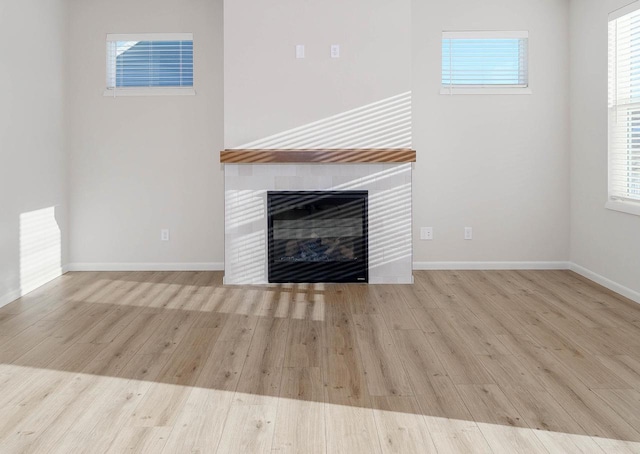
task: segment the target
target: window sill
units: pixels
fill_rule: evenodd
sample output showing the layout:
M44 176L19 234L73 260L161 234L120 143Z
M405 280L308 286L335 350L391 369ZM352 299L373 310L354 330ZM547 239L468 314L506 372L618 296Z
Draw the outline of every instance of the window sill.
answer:
M607 209L622 212L629 214L640 216L640 202L636 203L636 202L625 201L615 200L609 200L605 206Z
M191 88L122 88L120 89L106 89L103 94L104 97L140 96L193 96L196 94L195 89Z
M531 95L533 91L529 88L440 88L440 95Z

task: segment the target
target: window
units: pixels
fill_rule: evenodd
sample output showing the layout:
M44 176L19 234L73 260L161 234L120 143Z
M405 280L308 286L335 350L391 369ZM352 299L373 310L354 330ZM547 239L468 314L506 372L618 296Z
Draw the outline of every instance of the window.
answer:
M105 94L111 96L159 94L196 94L193 90L193 34L145 34L119 35L109 34L107 38L107 90Z
M633 10L628 7L611 14L609 18L609 88L608 105L609 115L608 170L609 174L608 185L608 200L607 207L640 215L640 35L638 31L640 24L640 10L636 3Z
M503 94L512 93L525 94L530 93L528 75L528 32L468 31L470 32L443 32L442 39L442 94Z

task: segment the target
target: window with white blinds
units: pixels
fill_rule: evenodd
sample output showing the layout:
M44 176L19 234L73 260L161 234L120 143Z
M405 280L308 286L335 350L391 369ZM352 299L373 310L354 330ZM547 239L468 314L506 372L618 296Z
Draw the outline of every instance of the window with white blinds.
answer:
M609 15L609 67L608 77L609 81L608 98L609 122L609 141L608 145L609 167L608 197L610 202L640 204L640 5L634 2L632 9L628 7Z
M165 94L178 94L181 89L188 94L193 94L193 83L194 79L193 66L193 34L173 33L169 34L107 34L107 94L115 96L131 94L150 94L154 93Z
M445 94L466 93L522 93L529 92L528 47L528 32L484 31L449 32L442 33L442 84L441 93Z

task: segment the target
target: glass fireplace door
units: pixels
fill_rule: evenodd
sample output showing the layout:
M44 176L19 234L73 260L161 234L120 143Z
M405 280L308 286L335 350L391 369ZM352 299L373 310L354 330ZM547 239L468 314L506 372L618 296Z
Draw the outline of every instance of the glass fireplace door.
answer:
M368 262L367 191L269 191L268 196L269 274L269 282L368 282Z

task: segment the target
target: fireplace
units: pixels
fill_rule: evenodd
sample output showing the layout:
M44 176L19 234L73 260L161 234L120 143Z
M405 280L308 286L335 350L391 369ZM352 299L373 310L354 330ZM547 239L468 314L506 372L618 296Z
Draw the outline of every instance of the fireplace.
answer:
M354 282L368 282L368 191L267 191L268 233L268 280L273 283Z
M412 164L415 160L415 151L403 149L313 149L309 150L235 149L219 153L225 174L225 244L224 285L262 285L270 282L352 281L379 284L412 284ZM360 191L367 196L361 207L367 213L361 217L363 235L359 241L361 253L347 254L360 270L356 272L341 269L348 264L346 260L331 262L332 256L314 256L319 263L305 263L307 255L293 255L292 250L301 246L297 238L291 238L288 255L282 239L276 240L268 235L269 219L267 196L270 191L312 191L310 196L318 197L319 191L335 191L339 195L346 195L345 189ZM277 241L280 255L276 260L274 252ZM295 273L289 272L293 266ZM325 192L324 197L332 195ZM309 239L317 238L312 234Z

